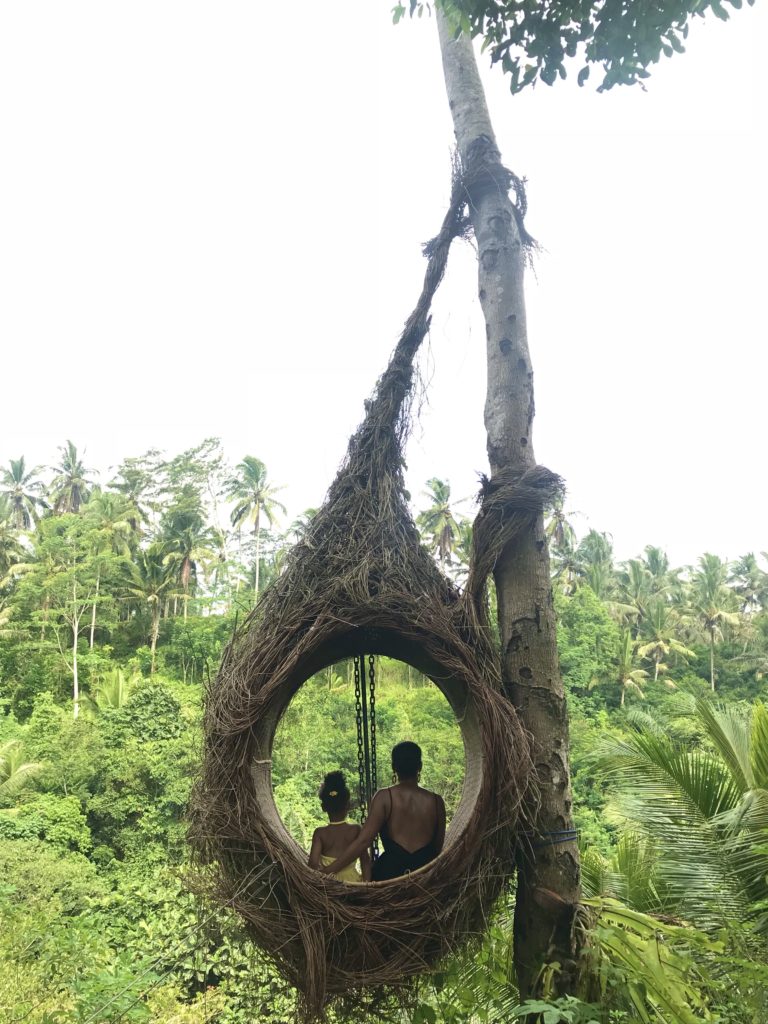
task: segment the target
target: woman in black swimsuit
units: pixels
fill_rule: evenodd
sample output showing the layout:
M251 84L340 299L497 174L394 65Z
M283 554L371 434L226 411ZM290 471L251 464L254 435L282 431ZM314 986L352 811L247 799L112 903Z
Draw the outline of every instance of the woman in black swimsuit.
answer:
M370 847L376 835L380 834L384 851L373 864L372 881L382 881L401 876L426 865L442 851L445 833L445 805L441 796L418 786L422 764L421 751L417 744L406 741L396 745L392 752L392 768L397 777L397 784L376 793L371 803L367 820L356 840L331 864L320 869L326 873L337 873Z

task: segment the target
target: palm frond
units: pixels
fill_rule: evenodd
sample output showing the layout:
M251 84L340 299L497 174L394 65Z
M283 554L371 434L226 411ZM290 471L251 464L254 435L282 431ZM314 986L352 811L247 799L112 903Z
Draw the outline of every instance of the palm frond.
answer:
M742 794L754 787L754 777L750 756L750 717L736 706L719 704L707 699L700 699L697 703L697 714L705 726L707 735L728 767L734 784Z
M768 709L762 702L758 701L754 705L752 710L750 744L750 758L755 784L759 788L768 790Z

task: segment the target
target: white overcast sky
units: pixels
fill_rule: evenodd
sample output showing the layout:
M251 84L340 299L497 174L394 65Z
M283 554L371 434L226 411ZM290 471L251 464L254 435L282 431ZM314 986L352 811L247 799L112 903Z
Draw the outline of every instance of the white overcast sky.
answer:
M277 5L160 0L0 3L0 464L23 453L30 463L51 463L64 439L71 438L108 480L108 467L153 445L173 452L219 435L233 463L249 452L264 459L292 514L320 502L417 292L424 272L419 243L437 232L448 194L452 136L432 19L392 26L388 2ZM499 71L484 71L492 117L506 163L529 180L529 228L547 248L528 284L530 342L536 375L535 447L538 460L565 476L581 532L591 526L611 532L621 558L658 543L680 564L708 549L728 557L765 548L766 234L765 15L759 7L694 25L687 53L657 66L647 88L598 95L567 82L512 98ZM450 480L455 497L470 495L486 463L483 426L484 330L477 302L473 251L456 245L422 366L430 389L408 453L410 485L416 497L430 475Z

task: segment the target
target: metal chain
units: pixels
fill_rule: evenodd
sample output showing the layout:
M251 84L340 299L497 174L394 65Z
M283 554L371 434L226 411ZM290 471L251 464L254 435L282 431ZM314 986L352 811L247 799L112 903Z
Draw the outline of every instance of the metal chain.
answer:
M360 823L364 824L367 814L366 785L364 753L362 706L362 697L360 671L360 664L357 657L354 657L354 677L357 735L359 786L358 784L359 806L359 815ZM363 686L366 681L362 680Z
M375 660L373 655L369 655L369 675L370 697L369 703L370 737L371 777L371 783L372 793L375 793L378 788L377 779L377 758L376 735L376 708L375 703L376 699L375 688Z
M369 686L370 690L369 709L370 734L371 790L372 795L378 790L377 778L377 756L376 733L376 713L375 672L375 659L373 655L369 655ZM374 860L379 857L378 839L374 838L372 846Z

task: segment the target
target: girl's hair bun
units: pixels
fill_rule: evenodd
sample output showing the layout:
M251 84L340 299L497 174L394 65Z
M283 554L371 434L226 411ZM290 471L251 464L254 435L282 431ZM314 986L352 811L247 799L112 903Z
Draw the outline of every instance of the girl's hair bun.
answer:
M347 807L350 797L350 792L343 772L338 770L327 773L319 792L320 801L323 808L326 812L335 813L341 812Z

